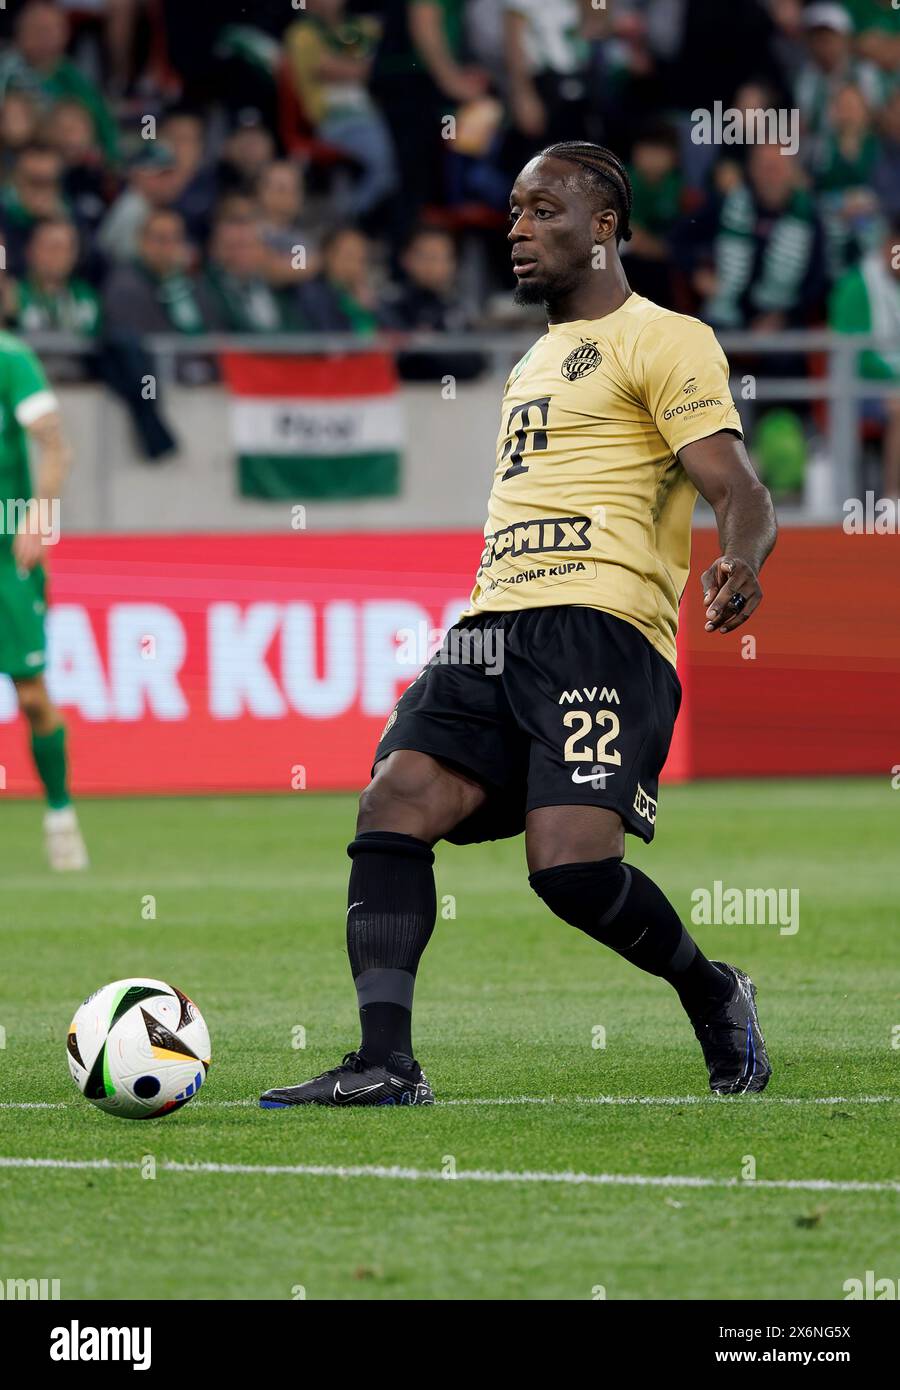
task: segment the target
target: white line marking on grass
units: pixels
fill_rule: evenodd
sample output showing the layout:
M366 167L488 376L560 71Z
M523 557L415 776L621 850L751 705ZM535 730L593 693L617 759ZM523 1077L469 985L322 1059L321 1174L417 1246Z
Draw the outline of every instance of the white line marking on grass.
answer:
M0 1109L44 1109L67 1108L73 1102L57 1102L53 1103L43 1102L0 1102Z
M719 1104L723 1102L741 1103L747 1099L746 1095L724 1096L708 1094L699 1096L661 1097L625 1097L609 1096L587 1097L543 1097L467 1098L439 1101L435 1104L451 1106L540 1104L544 1105L567 1104L632 1106L645 1105L677 1106L695 1104ZM802 1105L807 1104L831 1105L836 1104L880 1104L900 1101L900 1096L873 1096L854 1097L810 1097L752 1096L753 1102L767 1105L774 1104Z
M557 1105L662 1106L741 1104L748 1099L747 1095L723 1096L708 1094L699 1096L667 1097L624 1097L610 1096L588 1097L541 1097L527 1096L513 1097L461 1098L435 1101L436 1108L480 1106ZM781 1104L786 1105L887 1104L900 1102L900 1096L820 1097L791 1097L754 1095L749 1098L753 1103L765 1105ZM195 1106L211 1108L244 1107L257 1107L257 1101L252 1099L232 1100L218 1100L207 1098L194 1101Z
M808 1179L786 1180L761 1179L750 1182L733 1177L721 1178L692 1175L652 1175L558 1171L459 1170L451 1180L441 1171L398 1166L301 1164L297 1165L261 1165L202 1162L184 1163L170 1160L159 1163L156 1170L188 1174L295 1176L388 1179L407 1181L510 1183L678 1188L759 1188L783 1190L858 1192L900 1192L900 1181L875 1181ZM85 1160L15 1157L0 1157L0 1168L26 1169L101 1170L141 1171L140 1162L103 1159Z
M610 1096L580 1097L529 1096L509 1097L474 1097L438 1100L435 1107L543 1105L673 1106L692 1105L746 1104L749 1099L752 1103L768 1106L774 1104L791 1105L861 1105L892 1104L900 1102L900 1095L831 1096L827 1097L795 1097L751 1095L720 1096L708 1094L679 1097L669 1096L632 1097ZM0 1110L67 1109L78 1106L79 1102L74 1098L70 1101L50 1102L0 1102ZM256 1099L221 1099L201 1098L194 1101L192 1108L257 1108Z

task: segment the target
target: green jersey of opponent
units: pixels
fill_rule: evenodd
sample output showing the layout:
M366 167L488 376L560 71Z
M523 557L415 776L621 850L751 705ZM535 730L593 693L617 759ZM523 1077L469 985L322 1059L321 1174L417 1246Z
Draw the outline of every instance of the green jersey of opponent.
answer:
M13 553L14 535L25 504L33 496L27 429L58 406L39 361L29 347L8 334L0 332L0 521L0 671L16 679L39 674L45 666L44 616L45 612L45 574L41 563L27 569L19 565Z

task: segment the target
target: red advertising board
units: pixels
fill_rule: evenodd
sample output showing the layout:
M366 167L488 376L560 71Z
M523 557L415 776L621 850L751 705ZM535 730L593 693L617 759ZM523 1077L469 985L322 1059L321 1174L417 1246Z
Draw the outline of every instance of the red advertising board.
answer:
M208 792L359 788L366 782L373 748L392 707L464 605L482 542L474 533L312 535L302 531L276 535L67 538L51 551L50 686L70 726L74 791L81 793ZM805 530L784 533L766 576L767 604L741 633L756 640L752 656L737 637L705 635L694 578L683 606L680 668L686 696L666 776L885 771L900 758L900 601L894 575L897 538ZM8 795L36 792L24 729L16 715L12 687L0 680L0 782ZM712 533L695 536L695 577L716 550Z
M70 725L74 788L81 793L244 790L336 789L363 786L375 743L395 702L430 654L429 639L459 616L480 551L477 535L310 535L301 531L278 535L70 538L51 551L49 641L51 691ZM0 692L0 742L9 792L34 789L24 735L10 724L15 711L9 687Z
M871 774L889 779L900 758L900 536L889 534L847 534L839 527L781 529L776 548L762 573L763 605L734 635L705 634L698 576L720 551L713 530L694 532L692 577L681 606L680 660L690 672L692 696L690 704L691 772L694 777Z

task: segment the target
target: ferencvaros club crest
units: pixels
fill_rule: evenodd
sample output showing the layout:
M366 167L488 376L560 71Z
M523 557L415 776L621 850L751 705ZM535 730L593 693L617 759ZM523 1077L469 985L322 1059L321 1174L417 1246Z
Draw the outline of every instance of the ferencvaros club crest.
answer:
M594 371L600 364L603 358L595 342L582 339L579 345L571 351L562 364L561 371L564 377L571 381L579 380Z

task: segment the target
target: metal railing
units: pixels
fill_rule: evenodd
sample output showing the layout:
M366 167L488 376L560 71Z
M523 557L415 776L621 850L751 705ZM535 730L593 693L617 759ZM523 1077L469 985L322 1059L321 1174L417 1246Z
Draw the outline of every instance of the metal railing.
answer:
M732 389L737 405L783 402L827 401L829 407L822 442L831 466L833 515L839 516L841 501L854 495L859 487L861 449L859 405L862 400L900 397L900 381L862 379L858 374L858 354L867 349L897 353L900 343L870 335L840 334L826 328L765 333L728 330L717 335L728 358L826 354L827 366L823 376L758 375L753 378L752 395L742 394L742 375L732 366ZM419 333L381 333L367 336L339 333L231 334L216 333L186 336L172 333L144 335L143 344L153 355L161 384L175 380L178 357L199 357L226 352L315 355L416 352L439 356L459 352L480 352L488 358L488 370L504 377L540 334L539 324L526 331L520 330L447 334ZM92 341L67 333L41 332L24 335L37 353L88 356L94 349Z

